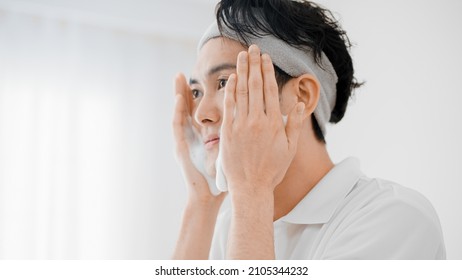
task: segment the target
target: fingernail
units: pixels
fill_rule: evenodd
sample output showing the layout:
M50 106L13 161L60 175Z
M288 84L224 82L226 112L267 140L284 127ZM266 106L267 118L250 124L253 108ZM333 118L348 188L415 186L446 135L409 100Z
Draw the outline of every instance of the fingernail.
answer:
M302 115L304 111L305 105L304 103L300 103L296 106L298 106L297 109L297 113L301 115Z
M253 44L253 46L252 44L249 48L249 53L256 54L260 53L259 52L259 50L258 46Z

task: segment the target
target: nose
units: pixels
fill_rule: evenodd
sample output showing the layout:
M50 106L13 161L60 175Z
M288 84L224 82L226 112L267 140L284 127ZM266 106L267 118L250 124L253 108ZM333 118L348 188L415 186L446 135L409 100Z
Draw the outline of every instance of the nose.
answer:
M217 97L212 95L212 96L204 94L196 110L194 115L196 122L202 126L217 124L221 121L221 113L219 101Z

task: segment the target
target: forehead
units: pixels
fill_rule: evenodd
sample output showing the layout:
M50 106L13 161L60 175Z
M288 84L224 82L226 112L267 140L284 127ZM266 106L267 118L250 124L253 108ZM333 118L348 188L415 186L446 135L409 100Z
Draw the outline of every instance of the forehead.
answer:
M198 54L197 60L192 73L192 76L203 79L206 78L206 75L209 70L219 65L224 64L236 64L238 53L247 49L240 42L230 39L222 37L218 37L210 40L203 45Z

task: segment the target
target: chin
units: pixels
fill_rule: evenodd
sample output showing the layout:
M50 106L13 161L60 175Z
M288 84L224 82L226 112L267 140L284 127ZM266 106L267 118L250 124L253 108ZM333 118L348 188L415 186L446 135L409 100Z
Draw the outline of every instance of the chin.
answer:
M206 166L206 170L205 170L208 176L209 175L211 177L215 178L216 176L216 170L215 161L211 162L208 162Z
M205 170L208 176L215 177L216 175L216 160L218 156L218 149L214 149L214 150L210 152L207 156L205 164Z

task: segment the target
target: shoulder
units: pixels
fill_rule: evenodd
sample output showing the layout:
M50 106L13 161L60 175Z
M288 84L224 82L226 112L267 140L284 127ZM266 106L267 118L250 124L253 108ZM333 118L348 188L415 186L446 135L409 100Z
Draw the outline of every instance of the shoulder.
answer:
M338 248L336 258L389 259L422 259L445 258L444 242L438 217L431 203L423 195L416 191L402 186L394 182L381 179L371 179L363 176L345 198L344 204L333 223L337 226L332 240L335 245L331 247L335 252ZM352 248L357 249L357 254L351 256Z
M364 212L374 211L374 209L380 210L380 213L387 214L391 214L396 211L411 216L417 216L432 221L439 222L437 214L429 200L420 193L412 189L403 186L397 183L391 181L378 178L374 178L372 179L365 176L362 176L356 185L348 194L345 199L349 202L353 202L356 206L356 213L360 214Z

